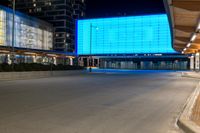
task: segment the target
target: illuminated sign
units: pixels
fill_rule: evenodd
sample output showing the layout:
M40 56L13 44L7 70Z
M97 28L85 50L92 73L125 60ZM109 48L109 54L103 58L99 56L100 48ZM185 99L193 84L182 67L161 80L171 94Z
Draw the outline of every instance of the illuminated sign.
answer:
M102 54L138 54L153 53L157 54L164 53L175 53L171 46L171 36L170 32L169 23L166 14L160 14L162 15L157 15L137 16L129 17L107 18L97 19L77 20L77 55Z

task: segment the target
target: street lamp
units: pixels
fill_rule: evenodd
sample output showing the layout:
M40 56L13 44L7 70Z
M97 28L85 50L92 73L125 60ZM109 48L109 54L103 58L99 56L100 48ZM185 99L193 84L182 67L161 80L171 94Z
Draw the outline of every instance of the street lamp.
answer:
M14 38L15 34L15 3L16 5L15 0L12 0L13 11L12 22L12 50L11 55L12 69L14 72L14 67L15 53L14 54L15 51L14 47L15 39L14 41L15 37Z
M90 27L90 57L89 61L90 59L89 64L89 72L92 72L92 30L93 28L97 30L100 29L96 26L93 26L91 22Z

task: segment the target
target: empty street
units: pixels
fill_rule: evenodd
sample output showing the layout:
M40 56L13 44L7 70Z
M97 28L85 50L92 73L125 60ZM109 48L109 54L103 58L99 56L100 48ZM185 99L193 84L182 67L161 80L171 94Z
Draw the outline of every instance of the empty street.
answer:
M181 72L163 71L134 71L136 72L104 73L88 73L76 74L64 77L56 77L40 79L9 81L0 81L0 133L166 133L178 131L175 126L176 119L180 113L187 99L195 88L198 82L197 80L185 78L181 77Z

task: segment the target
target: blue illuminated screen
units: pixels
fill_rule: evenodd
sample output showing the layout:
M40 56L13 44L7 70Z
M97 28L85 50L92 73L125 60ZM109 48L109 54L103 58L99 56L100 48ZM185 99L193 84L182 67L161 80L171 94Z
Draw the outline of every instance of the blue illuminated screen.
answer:
M167 20L167 15L164 14L156 15L136 16L129 17L107 18L97 19L77 20L77 55L102 54L130 54L161 53L175 53L171 46L171 37L168 19Z

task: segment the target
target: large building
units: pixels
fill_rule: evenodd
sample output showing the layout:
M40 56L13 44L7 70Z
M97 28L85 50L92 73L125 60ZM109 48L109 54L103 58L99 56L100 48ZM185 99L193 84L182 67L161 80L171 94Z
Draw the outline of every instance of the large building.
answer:
M16 0L16 9L29 14L29 15L37 17L53 24L54 30L54 50L61 51L69 52L71 53L75 53L75 20L79 18L81 18L85 16L85 1L83 0Z
M93 19L79 20L77 23L77 51L79 55L87 55L91 54L98 55L107 54L105 55L112 54L150 54L171 53L175 53L171 45L171 35L167 15L163 14L159 14L157 15L136 16L128 17L119 17L111 18Z
M2 0L1 2L0 0L0 5L8 7L12 6L11 5L11 1L7 0Z
M17 12L15 18L15 31L14 29L15 34L14 39L14 46L20 48L34 49L47 50L52 50L53 46L53 29L52 25L44 21L31 17L21 13ZM2 6L0 6L0 46L12 46L12 21L13 17L12 10L9 9Z
M11 63L12 44L12 40L14 40L15 63L49 63L53 57L54 59L54 64L56 64L60 62L63 63L59 60L62 60L68 58L66 54L64 53L53 51L53 26L50 24L46 22L19 12L16 12L15 16L14 29L14 39L13 38L12 34L13 30L13 10L5 7L4 6L0 6L0 63Z
M188 69L188 60L187 56L183 56L177 53L172 47L172 41L169 23L168 19L166 14L158 14L154 15L149 15L137 16L123 17L105 18L95 19L77 20L77 54L83 57L81 60L83 66L94 66L97 64L102 68L107 68L130 69ZM100 61L95 61L94 58L98 59ZM91 56L93 56L93 61L91 61Z

